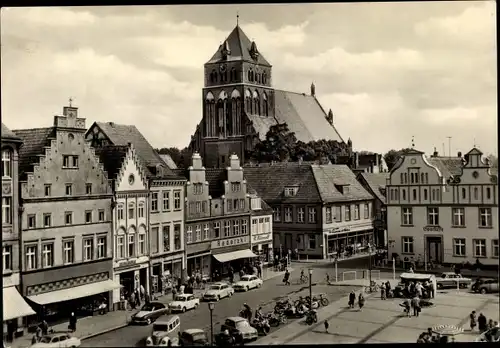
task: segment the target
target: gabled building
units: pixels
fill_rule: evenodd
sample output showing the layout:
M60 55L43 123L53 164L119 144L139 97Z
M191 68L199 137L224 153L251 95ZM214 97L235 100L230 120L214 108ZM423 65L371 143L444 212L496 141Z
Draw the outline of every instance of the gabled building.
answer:
M20 250L20 237L19 180L19 150L22 145L22 139L9 130L2 122L1 126L2 176L2 248L3 312L3 336L4 341L12 341L14 337L19 332L23 332L23 317L36 314L33 310L22 297L20 291L20 257L24 254Z
M193 275L197 272L206 275L212 275L214 270L226 275L230 264L236 270L240 269L243 263L257 257L250 249L250 200L248 196L248 188L238 156L233 154L229 159L229 166L225 169L212 168L207 170L202 164L202 157L197 153L193 153L192 164L187 170L177 170L176 173L187 177L185 210L186 214L186 247L188 275Z
M362 172L357 175L357 179L361 184L374 198L373 210L374 242L380 249L385 249L387 246L387 225L386 188L387 180L389 177L389 173L376 173Z
M133 145L130 144L126 146L108 145L95 150L112 183L113 200L112 221L113 259L113 279L123 287L114 291L112 301L113 305L117 310L121 299L121 295L130 294L142 285L145 289L149 289L149 210L150 212L148 182L146 173L147 169L142 165Z
M229 159L232 153L236 154L242 163L246 163L256 144L264 139L270 127L279 123L287 123L290 130L295 133L298 140L305 142L323 139L344 142L334 125L334 117L332 111L326 112L317 99L315 85L311 85L310 94L293 92L275 89L272 84L272 66L258 49L256 43L251 41L239 26L237 25L216 51L212 57L204 66L203 110L202 119L191 139L190 150L199 152L203 159L206 168L218 167L223 168L229 165Z
M251 220L250 235L250 246L253 253L259 256L260 261L265 265L269 262L273 261L273 212L272 208L261 198L255 190L251 188L247 181L247 191L249 192Z
M460 153L455 157L440 157L436 150L432 156L428 157L422 152L413 149L398 161L390 173L386 188L389 244L389 257L439 264L455 264L465 262L475 263L477 258L483 265L498 266L499 249L498 240L498 178L492 171L487 160L483 160L481 151L475 147L464 156Z
M262 165L255 167L245 167L245 176L251 186L273 210L274 254L283 256L289 252L302 258L325 258L336 253L341 252L348 246L354 246L359 249L366 246L373 241L372 210L373 198L361 185L357 180L353 172L346 165L319 165L299 163L279 163L281 164Z
M52 127L33 129L14 130L14 133L23 140L24 144L19 153L19 166L21 190L22 262L21 266L23 295L27 297L37 313L49 322L68 317L70 312L85 308L92 308L94 301L109 303L112 291L121 287L112 278L112 254L111 250L112 220L111 211L112 193L107 174L94 151L85 141L85 118L80 118L76 107L68 106L63 108L63 116L54 116L54 123ZM29 324L38 322L39 318L30 318Z

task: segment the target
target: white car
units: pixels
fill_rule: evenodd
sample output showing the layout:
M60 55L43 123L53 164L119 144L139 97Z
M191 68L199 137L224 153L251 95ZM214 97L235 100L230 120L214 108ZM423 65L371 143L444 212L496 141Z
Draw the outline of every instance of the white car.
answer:
M54 333L56 334L51 334L43 336L40 341L30 346L30 348L61 348L65 347L69 348L78 347L81 345L81 340L66 333Z
M235 291L248 291L248 290L261 287L263 283L263 281L256 276L254 275L244 275L233 287Z
M186 310L195 309L199 306L200 302L199 298L197 298L192 294L180 294L176 296L174 301L169 304L169 307L172 312L180 311L182 312L186 312Z
M231 297L234 293L234 289L228 284L222 283L217 283L210 285L206 292L203 295L203 300L206 301L218 301L223 298L227 297Z

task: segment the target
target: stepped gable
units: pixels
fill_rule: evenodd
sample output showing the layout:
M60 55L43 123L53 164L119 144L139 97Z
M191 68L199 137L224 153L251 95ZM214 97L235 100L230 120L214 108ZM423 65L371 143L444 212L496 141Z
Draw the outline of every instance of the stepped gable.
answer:
M385 190L387 182L390 176L389 173L368 173L364 172L359 174L364 180L373 193L382 203L386 204L386 197L383 193Z
M44 128L38 128L14 130L12 132L23 141L23 145L19 150L19 166L20 180L27 180L27 173L33 172L34 165L39 164L39 155L45 155L44 148L51 145L51 140L56 138L55 127L48 127Z
M103 146L105 147L95 149L95 153L99 158L100 162L103 164L104 168L108 174L108 178L113 180L117 179L119 173L127 156L128 150L128 146L116 145Z

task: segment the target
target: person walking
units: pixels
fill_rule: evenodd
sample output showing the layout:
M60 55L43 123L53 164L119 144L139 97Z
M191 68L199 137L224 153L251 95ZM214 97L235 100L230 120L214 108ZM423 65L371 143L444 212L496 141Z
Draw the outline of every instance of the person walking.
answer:
M411 303L412 308L413 306L413 315L417 317L419 316L419 308L420 306L419 299L416 295L412 300Z
M42 336L42 330L41 325L39 325L36 330L35 334L37 342L40 341L40 340Z
M478 317L478 326L480 333L482 333L487 330L487 319L481 312Z
M469 319L470 317L470 330L473 331L477 325L476 316L476 312L474 311L473 310L470 314Z
M409 299L406 299L403 304L404 310L408 318L411 318L411 304Z
M348 305L350 309L354 308L355 301L356 299L356 295L354 291L351 291L350 295L349 293L349 298Z
M386 290L384 285L382 286L381 287L381 300L386 300Z
M361 292L358 297L358 301L359 311L362 311L362 309L365 303L365 299L363 295L362 294Z
M73 334L76 330L77 319L76 317L74 313L75 312L72 312L69 319L69 329Z
M285 284L286 285L291 285L290 280L290 273L287 267L285 270L285 273L283 281Z

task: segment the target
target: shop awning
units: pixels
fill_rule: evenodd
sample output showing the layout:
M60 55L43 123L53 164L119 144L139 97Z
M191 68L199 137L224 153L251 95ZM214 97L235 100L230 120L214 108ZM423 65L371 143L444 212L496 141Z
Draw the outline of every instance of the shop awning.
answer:
M245 258L253 258L258 256L249 249L245 249L243 250L242 250L231 252L213 255L218 261L222 263L234 260Z
M12 287L3 288L3 319L4 321L27 316L37 314L28 304L23 298L15 287L11 286Z
M41 305L62 302L70 300L75 299L81 298L106 292L121 288L121 285L111 280L103 281L60 290L50 292L37 295L27 297L32 301Z

